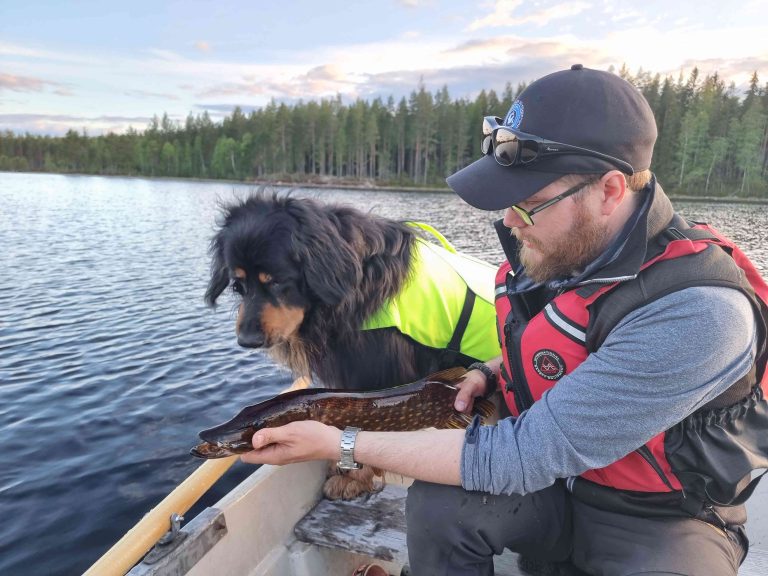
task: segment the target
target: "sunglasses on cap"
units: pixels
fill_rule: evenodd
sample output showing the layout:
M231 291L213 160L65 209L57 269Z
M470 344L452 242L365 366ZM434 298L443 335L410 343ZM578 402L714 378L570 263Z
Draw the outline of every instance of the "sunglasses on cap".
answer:
M630 175L634 174L634 170L631 164L617 158L592 150L548 140L540 137L515 130L500 123L501 119L494 116L486 116L483 121L483 139L481 147L482 152L485 156L492 151L497 163L502 166L527 165L555 155L584 155L601 159L612 164L624 173Z
M517 205L512 205L510 208L524 221L527 226L534 226L533 215L545 209L591 185L597 182L601 178L592 178L575 185L564 192L540 204L529 210L527 210Z

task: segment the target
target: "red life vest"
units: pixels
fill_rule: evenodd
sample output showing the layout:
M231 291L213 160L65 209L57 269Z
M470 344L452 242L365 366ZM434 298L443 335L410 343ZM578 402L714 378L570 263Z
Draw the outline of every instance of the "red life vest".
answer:
M763 432L768 421L768 405L764 397L768 389L768 371L766 365L765 324L768 318L768 286L746 256L730 241L706 225L695 225L682 233L676 228L668 228L670 239L663 241L655 254L641 265L639 275L644 278L643 294L647 288L659 295L690 286L712 285L729 286L740 290L750 298L761 326L758 331L761 342L757 363L749 373L720 397L702 408L674 428L658 434L642 447L604 468L586 471L581 478L597 485L625 492L674 495L676 499L662 498L662 502L675 502L680 507L687 494L694 493L699 504L740 504L749 494L740 497L751 470L768 466L768 443L755 434L746 441L739 436L744 427ZM506 261L498 270L496 278L496 312L503 359L499 386L514 417L538 400L564 376L574 371L600 344L612 327L629 312L650 300L639 300L626 307L619 298L610 297L621 289L626 295L637 283L633 279L573 288L537 305L506 288L512 265ZM712 426L712 436L689 433L686 422L697 418L698 426ZM612 313L613 317L606 326L601 320ZM716 418L727 418L727 424L721 427ZM683 228L678 216L672 222Z

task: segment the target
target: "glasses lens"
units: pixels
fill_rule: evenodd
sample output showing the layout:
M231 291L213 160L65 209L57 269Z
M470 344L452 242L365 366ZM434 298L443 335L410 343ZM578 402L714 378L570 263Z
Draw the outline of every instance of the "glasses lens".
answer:
M537 158L538 154L538 143L534 141L530 140L520 140L520 162L524 164L531 162Z
M488 117L487 117L483 119L482 130L483 128L483 135L487 136L492 134L493 130L496 126L493 125L491 121Z
M492 136L490 135L486 135L483 139L481 145L481 150L483 155L487 155L490 151L492 142Z
M515 205L511 206L511 207L520 218L524 221L526 225L534 225L531 217L527 211Z
M495 160L502 166L510 166L514 164L517 156L518 150L519 149L517 140L504 142L500 142L497 140L494 149Z
M516 135L507 130L501 128L496 131L494 138L494 153L496 161L503 166L510 166L516 163L519 147L519 141Z

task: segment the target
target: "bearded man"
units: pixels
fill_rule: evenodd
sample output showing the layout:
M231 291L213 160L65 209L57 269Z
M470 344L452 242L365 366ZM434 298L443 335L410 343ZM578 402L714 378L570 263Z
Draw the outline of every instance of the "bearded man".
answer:
M374 432L346 432L325 425L306 421L257 433L245 461L275 463L352 456L354 460L417 478L407 499L408 545L412 575L492 575L492 557L507 548L533 558L565 562L586 573L603 575L656 574L735 575L748 550L744 503L756 486L751 471L768 467L767 285L738 247L708 226L687 222L677 213L650 171L656 127L650 106L634 87L614 74L574 66L539 79L521 93L504 119L488 117L483 122L482 158L447 179L450 186L469 204L483 210L507 209L496 227L507 258L496 276L496 311L502 356L467 373L454 407L467 412L475 398L500 390L511 414L493 426L471 425L466 431Z

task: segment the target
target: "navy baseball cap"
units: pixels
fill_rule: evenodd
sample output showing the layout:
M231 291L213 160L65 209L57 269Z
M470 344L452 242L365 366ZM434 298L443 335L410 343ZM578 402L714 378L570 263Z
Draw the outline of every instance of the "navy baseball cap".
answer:
M629 163L636 173L650 167L657 130L652 110L637 88L613 73L585 68L577 63L569 69L547 75L530 84L516 99L501 125L552 141L596 151ZM566 174L591 174L607 172L618 167L603 159L589 155L564 154L549 156L525 165L501 166L490 153L447 178L448 185L465 201L474 207L486 210L498 210L517 204Z

